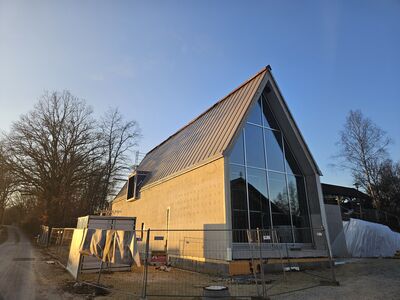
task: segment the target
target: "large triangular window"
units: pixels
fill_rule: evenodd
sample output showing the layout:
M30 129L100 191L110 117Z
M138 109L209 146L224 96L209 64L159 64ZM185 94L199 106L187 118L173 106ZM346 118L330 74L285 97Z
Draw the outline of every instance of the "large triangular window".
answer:
M241 129L229 156L232 210L232 222L234 230L255 229L273 229L276 233L279 242L293 242L306 243L311 242L307 204L304 181L301 170L298 165L294 155L281 130L268 103L268 99L263 95L252 106L246 119L245 126ZM234 242L245 242L238 235L234 235Z

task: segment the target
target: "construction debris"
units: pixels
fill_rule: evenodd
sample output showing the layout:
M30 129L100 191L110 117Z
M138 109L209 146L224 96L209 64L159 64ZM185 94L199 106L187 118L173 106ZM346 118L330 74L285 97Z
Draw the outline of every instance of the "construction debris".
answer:
M171 271L171 267L167 265L162 265L157 267L156 266L156 270L165 271L165 272L169 272Z

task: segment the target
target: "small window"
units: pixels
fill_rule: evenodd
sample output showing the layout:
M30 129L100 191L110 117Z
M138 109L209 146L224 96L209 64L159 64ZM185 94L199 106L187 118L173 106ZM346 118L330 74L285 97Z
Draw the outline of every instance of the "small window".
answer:
M136 179L136 175L132 176L128 179L128 186L127 199L130 199L134 197L135 187Z
M128 180L128 184L127 199L136 199L140 198L140 189L142 186L146 177L147 173L145 172L137 172L135 175L131 176Z

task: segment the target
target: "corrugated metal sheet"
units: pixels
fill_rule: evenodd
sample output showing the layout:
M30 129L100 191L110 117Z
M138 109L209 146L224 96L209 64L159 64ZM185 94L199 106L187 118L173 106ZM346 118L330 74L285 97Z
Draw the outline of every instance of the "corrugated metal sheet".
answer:
M144 186L151 184L174 174L201 164L212 158L222 154L231 141L268 69L266 67L258 73L202 114L148 153L139 165L139 170L150 172Z

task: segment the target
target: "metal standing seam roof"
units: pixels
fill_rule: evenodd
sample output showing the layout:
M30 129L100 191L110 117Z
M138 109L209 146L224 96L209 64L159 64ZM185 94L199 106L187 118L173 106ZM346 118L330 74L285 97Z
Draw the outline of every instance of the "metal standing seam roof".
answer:
M229 146L240 126L255 96L267 74L273 81L278 90L279 96L281 94L270 71L270 67L267 66L200 115L168 138L163 142L148 152L136 170L149 172L141 188L143 189L149 186L168 179L190 170L208 162L223 156ZM288 118L293 121L294 130L299 133L299 141L304 147L305 152L309 154L310 163L314 166L317 173L322 175L305 142L282 96L284 109L288 112ZM127 193L127 182L125 184L114 199L118 201Z
M138 170L150 172L143 186L144 187L179 172L199 165L214 157L222 156L224 151L228 146L233 137L256 93L269 67L265 67L259 72L199 116L147 153L145 157L138 167Z

